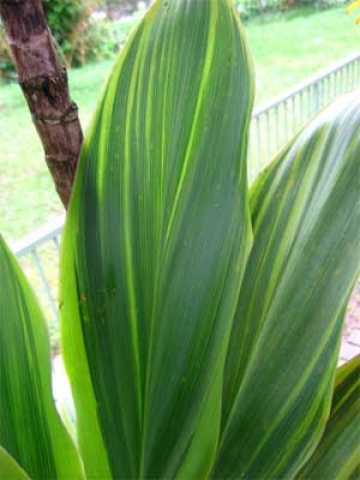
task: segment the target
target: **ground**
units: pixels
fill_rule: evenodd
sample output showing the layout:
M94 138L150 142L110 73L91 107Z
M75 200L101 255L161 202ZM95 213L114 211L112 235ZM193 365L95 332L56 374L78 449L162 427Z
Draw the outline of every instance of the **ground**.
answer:
M358 354L360 354L360 279L354 289L348 308L345 326L344 328L343 335L342 346L340 354L340 363L343 363Z

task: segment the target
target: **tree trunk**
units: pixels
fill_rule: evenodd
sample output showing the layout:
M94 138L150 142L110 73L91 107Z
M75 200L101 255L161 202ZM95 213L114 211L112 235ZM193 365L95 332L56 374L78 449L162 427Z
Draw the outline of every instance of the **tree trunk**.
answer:
M45 17L41 0L0 0L0 15L4 25L7 39L18 75L18 80L28 104L35 126L41 140L44 149L47 164L55 183L56 189L65 207L68 206L83 137L78 115L77 105L70 100L66 69L61 64L55 50Z

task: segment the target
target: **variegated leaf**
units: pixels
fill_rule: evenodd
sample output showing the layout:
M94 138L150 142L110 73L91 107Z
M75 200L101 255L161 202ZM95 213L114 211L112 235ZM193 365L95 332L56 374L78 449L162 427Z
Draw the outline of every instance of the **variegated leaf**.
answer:
M346 480L359 477L360 471L360 356L358 355L339 369L336 378L334 395L329 420L320 442L312 456L297 476L298 480L332 478L339 480Z
M83 478L82 466L77 452L57 413L52 396L50 352L48 333L47 328L37 301L15 259L0 236L0 416L0 444L30 478L45 480L66 480ZM3 454L0 461L0 479L4 478L8 469L17 467L9 464Z
M343 97L324 110L298 135L261 176L250 192L254 235L254 243L244 279L232 333L225 374L222 436L219 454L214 472L215 478L222 478L242 476L246 478L291 478L311 454L320 438L328 416L344 316L349 295L360 272L360 101L359 91Z
M172 477L184 467L187 475L211 468L220 420L219 398L212 386L225 359L228 339L242 277L251 242L251 233L246 184L246 158L248 130L253 98L253 79L246 42L237 14L228 1L158 0L152 6L123 51L107 86L82 151L75 189L67 220L61 265L62 329L65 360L72 384L78 414L79 440L87 472L107 478ZM204 409L214 412L211 436L202 415ZM195 446L206 440L208 446L199 457ZM213 406L206 400L212 389Z

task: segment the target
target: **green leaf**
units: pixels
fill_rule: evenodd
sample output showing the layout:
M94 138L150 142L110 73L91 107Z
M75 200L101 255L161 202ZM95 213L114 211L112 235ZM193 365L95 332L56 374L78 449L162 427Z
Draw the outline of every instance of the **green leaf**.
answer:
M220 424L222 400L222 375L223 369L221 364L219 363L218 373L214 380L212 388L207 397L206 402L201 414L194 434L185 457L182 462L181 467L176 476L177 480L202 479L208 478L215 457L220 429Z
M52 398L50 352L47 328L34 295L27 283L24 276L11 253L0 235L0 409L0 444L30 477L35 479L74 479L83 478L82 469L77 452L59 418ZM1 460L0 465L0 478L4 478L10 466Z
M359 478L360 468L360 354L339 369L337 373L334 394L329 421L321 441L310 459L298 475L298 479L321 478L335 478L339 480L354 478Z
M291 478L311 453L320 438L328 415L346 305L360 266L360 98L358 92L343 97L324 110L283 151L275 162L260 177L251 190L251 203L254 234L254 243L245 274L232 333L225 372L222 439L214 476L224 478L242 475L247 478Z
M2 480L30 480L26 473L24 471L10 455L0 446L0 476Z
M72 385L78 415L79 441L87 472L122 478L174 477L192 450L194 472L199 470L195 451L191 449L192 440L207 437L207 430L201 417L218 370L224 364L229 334L243 273L251 242L251 230L246 185L246 155L248 130L253 100L253 78L247 47L238 17L228 1L162 0L154 4L128 43L113 72L83 148L75 189L66 224L61 264L62 330L65 360ZM206 463L211 462L217 435L213 435ZM219 429L220 414L214 405L215 423Z

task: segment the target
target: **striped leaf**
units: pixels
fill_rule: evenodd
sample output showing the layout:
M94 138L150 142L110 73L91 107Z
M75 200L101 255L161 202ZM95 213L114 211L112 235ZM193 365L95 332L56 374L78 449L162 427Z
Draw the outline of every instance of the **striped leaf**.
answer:
M59 418L52 398L50 352L47 328L36 300L15 260L0 236L0 407L0 444L3 448L0 452L0 478L4 479L11 468L14 472L18 469L15 463L11 464L11 457L32 479L76 479L83 478L82 469L77 452ZM17 474L18 478L24 478L25 474L21 477L20 470ZM6 452L10 457L6 461Z
M218 458L214 471L215 478L242 476L246 478L291 478L311 454L323 431L329 410L343 322L347 301L360 269L360 95L356 92L341 98L326 109L299 134L260 177L251 190L251 204L254 235L254 243L244 278L231 337L225 372L222 434Z
M329 421L321 441L310 459L296 478L300 479L318 479L335 478L339 480L345 480L353 478L359 478L360 470L360 357L359 355L341 367L337 373L334 394Z
M28 476L24 471L12 457L0 446L0 478L3 480L30 480Z
M247 137L253 98L253 78L247 47L237 14L228 1L158 0L150 9L123 51L111 76L83 148L74 192L66 224L61 261L62 334L65 360L72 385L78 416L78 437L87 473L103 478L171 477L182 471L188 476L210 468L217 440L220 419L219 394L214 392L225 358L229 334L251 240L250 216L247 197L246 159ZM213 428L204 419L204 411L213 412ZM201 445L203 450L200 456L195 445ZM205 401L209 394L214 401Z

